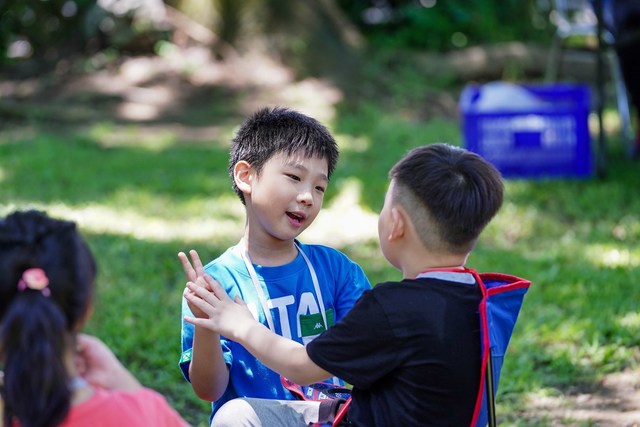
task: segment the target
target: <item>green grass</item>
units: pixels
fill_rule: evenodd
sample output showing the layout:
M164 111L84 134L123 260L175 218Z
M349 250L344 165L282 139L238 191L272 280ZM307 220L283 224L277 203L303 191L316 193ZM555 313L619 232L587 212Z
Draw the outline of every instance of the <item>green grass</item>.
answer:
M231 190L226 171L228 142L234 123L223 130L220 137L206 144L182 141L170 133L152 140L134 125L123 130L105 123L62 132L35 124L5 130L0 136L0 214L16 208L36 207L79 222L99 261L99 288L94 315L87 325L87 330L102 337L143 383L164 393L186 419L198 426L206 423L210 405L197 399L176 368L180 350L180 302L184 282L175 253L195 246L207 260L216 256L239 236L243 225L242 209ZM606 373L639 366L640 356L639 268L640 264L640 167L627 159L616 142L611 143L607 179L535 181L507 181L505 206L488 228L468 263L479 270L504 272L530 279L533 284L527 295L505 360L498 399L498 415L503 425L525 426L546 425L546 415L524 416L530 398L539 394L556 395L571 392L577 386L592 387ZM382 205L389 167L412 146L441 141L461 144L458 122L444 119L415 122L371 104L342 110L330 125L340 142L342 154L325 202L328 206L349 183L359 182L361 208L366 212L377 212ZM381 256L375 239L339 247L362 265L373 283L399 276Z

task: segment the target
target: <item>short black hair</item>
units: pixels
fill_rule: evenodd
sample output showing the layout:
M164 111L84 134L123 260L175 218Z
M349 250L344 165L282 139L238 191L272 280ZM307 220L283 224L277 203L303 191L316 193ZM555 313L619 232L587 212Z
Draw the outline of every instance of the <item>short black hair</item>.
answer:
M228 171L231 178L233 189L244 204L244 196L235 183L233 170L237 162L246 161L259 173L267 161L273 156L280 153L291 155L300 151L309 157L319 157L327 160L329 179L335 169L339 154L338 146L334 138L324 125L312 118L296 111L287 108L279 107L270 108L266 107L256 112L242 124L232 141Z
M446 250L455 253L470 252L483 229L495 215L502 205L504 188L500 172L487 161L477 154L465 149L442 143L437 143L412 149L391 169L389 176L393 180L401 199L412 206L405 206L424 243L428 237L418 224L432 222L434 227L427 226L423 229L434 229L440 242L444 245Z

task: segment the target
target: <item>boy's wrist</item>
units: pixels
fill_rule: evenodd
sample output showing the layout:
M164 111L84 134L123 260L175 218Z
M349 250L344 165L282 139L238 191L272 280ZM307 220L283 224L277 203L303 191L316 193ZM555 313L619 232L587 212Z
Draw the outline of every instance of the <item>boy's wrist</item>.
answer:
M215 339L213 342L217 342L220 338L220 334L206 327L202 326L197 326L197 324L194 328L194 342L196 338L196 336L203 336L205 337L207 342L211 342L213 341L210 340Z
M244 320L235 327L232 333L233 337L232 339L237 342L249 347L258 343L263 335L268 330L265 326L254 319L249 320Z

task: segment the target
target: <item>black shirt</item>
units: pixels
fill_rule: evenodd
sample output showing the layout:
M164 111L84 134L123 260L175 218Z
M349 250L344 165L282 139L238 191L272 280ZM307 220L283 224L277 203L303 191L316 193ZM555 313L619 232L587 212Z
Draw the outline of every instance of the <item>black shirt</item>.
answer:
M317 365L353 385L353 399L348 417L358 426L468 426L472 418L479 386L481 359L478 306L481 299L481 293L477 285L430 278L378 284L374 289L365 292L352 309L342 320L307 345L307 354Z

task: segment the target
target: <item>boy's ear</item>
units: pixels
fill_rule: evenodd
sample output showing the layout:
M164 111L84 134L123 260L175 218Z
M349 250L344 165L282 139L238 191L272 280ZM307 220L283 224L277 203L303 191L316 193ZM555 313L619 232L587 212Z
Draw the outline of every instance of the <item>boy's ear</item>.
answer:
M234 180L237 186L243 193L247 194L251 194L252 169L249 163L245 161L240 161L235 164L233 171L234 173Z
M407 223L407 214L402 207L396 206L391 209L391 231L389 235L389 240L392 241L397 240L401 238L405 235L406 231Z

